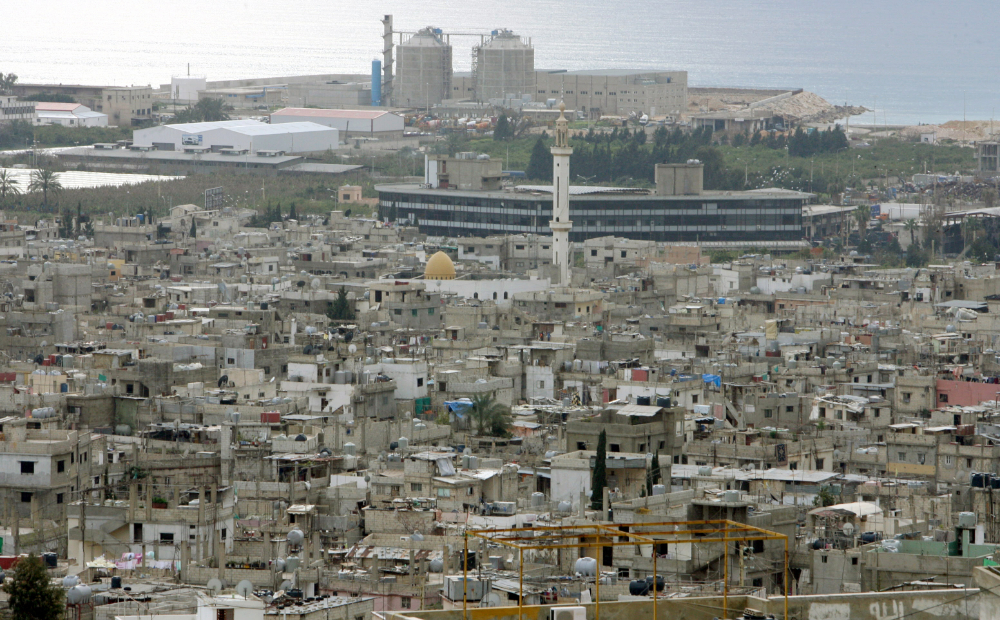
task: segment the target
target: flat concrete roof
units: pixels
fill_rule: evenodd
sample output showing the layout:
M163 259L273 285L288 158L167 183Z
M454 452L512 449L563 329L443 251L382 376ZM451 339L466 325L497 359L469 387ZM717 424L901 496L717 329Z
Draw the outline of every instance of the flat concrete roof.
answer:
M515 200L540 200L546 202L552 202L551 186L546 190L539 186L527 186L539 188L533 192L483 191L476 190L430 189L415 183L406 184L382 184L374 186L377 192L401 192L424 195ZM616 198L640 201L743 200L750 199L779 198L793 198L808 199L812 194L774 188L748 191L708 191L698 195L665 196L626 194L615 195ZM587 190L593 188L586 186L570 186L570 193L574 200L605 200L609 198L609 194L588 195Z

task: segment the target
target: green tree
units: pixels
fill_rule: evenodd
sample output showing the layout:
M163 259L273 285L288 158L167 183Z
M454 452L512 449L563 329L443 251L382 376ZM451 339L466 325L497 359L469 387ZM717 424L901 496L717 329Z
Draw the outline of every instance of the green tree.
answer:
M830 487L825 485L820 488L818 493L814 498L813 505L817 507L827 507L836 504L836 498Z
M905 221L904 225L904 229L909 233L911 245L915 243L915 233L919 227L919 223L917 219L910 219Z
M542 138L538 138L533 146L527 168L525 172L527 178L533 180L544 180L551 181L552 177L552 157Z
M55 173L47 169L40 169L32 172L29 187L29 191L41 191L43 196L43 205L47 210L48 206L48 193L57 194L64 189Z
M14 196L20 194L19 182L13 175L6 170L0 169L0 203L6 203L8 195Z
M229 112L233 112L233 107L225 103L222 99L209 97L200 99L194 106L190 106L180 111L175 114L175 121L180 123L199 122L209 122L230 120Z
M64 604L64 594L60 587L53 585L41 559L33 554L21 559L17 564L14 573L2 587L3 591L8 595L8 605L12 620L60 620L63 614Z
M0 71L0 94L9 95L13 94L13 89L19 77L13 73L4 74Z
M338 291L337 296L327 312L327 317L334 321L349 321L354 320L355 314L353 306L347 296L346 288L342 286Z
M493 393L486 393L473 396L471 414L476 423L478 435L509 436L510 422L511 415L509 409L495 400Z
M297 220L298 218L296 206L296 203L293 201L290 206L290 209L288 215L288 220Z
M860 205L854 210L853 215L856 221L861 242L862 240L863 242L867 234L867 227L868 223L871 219L871 207L867 205Z
M193 239L196 239L197 235L197 228L196 223L194 219L192 219L192 223L189 232L189 237Z
M591 497L591 505L593 509L600 510L603 505L603 490L607 485L606 461L607 457L606 442L607 442L606 431L602 430L599 436L596 454L596 460L592 475L591 486L592 490Z
M494 131L493 138L496 141L505 141L510 140L513 136L513 130L505 112L502 112L498 118Z
M654 455L650 467L650 471L647 477L647 495L652 495L652 489L653 485L658 484L661 478L661 472L659 463L658 450Z

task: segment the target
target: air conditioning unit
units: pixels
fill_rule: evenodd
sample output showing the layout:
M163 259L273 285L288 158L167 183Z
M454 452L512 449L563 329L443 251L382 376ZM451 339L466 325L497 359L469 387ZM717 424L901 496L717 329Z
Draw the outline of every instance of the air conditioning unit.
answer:
M554 607L549 610L549 620L586 620L586 608L582 606L568 606L566 607Z

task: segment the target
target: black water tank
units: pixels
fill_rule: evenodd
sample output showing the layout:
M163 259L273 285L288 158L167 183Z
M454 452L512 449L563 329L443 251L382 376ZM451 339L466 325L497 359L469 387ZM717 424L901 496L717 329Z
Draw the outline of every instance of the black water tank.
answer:
M43 559L45 564L47 568L56 568L58 564L58 555L53 552L47 552L42 554Z
M976 472L971 473L971 487L976 488L985 488L985 479L984 474Z
M668 397L657 397L656 406L660 407L667 408L671 407L671 399Z
M656 576L656 585L655 587L656 591L663 591L665 586L665 582L663 576ZM647 576L646 579L647 584L652 585L653 581L653 576Z
M649 593L650 584L643 580L635 580L630 582L629 587L629 594L635 596L643 596Z
M121 588L122 580L120 576L113 576L111 579L111 589L117 589Z
M260 305L260 309L263 310L268 310L268 303L266 302L261 302Z
M641 397L637 397L636 404L642 406L648 406L652 403L650 397L646 397L640 396Z

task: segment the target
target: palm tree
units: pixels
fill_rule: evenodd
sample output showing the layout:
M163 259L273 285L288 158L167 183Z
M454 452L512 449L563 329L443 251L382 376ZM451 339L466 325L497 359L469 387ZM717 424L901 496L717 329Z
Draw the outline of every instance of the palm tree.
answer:
M19 181L12 176L7 170L0 170L0 199L4 204L8 195L18 195L20 192L18 185Z
M493 393L483 393L472 398L473 403L471 413L476 422L478 434L483 435L487 433L494 436L508 434L510 424L510 412L505 406L495 401Z
M904 224L904 229L909 232L910 238L911 239L910 244L912 245L915 240L915 233L919 227L919 223L917 219L909 219Z
M32 172L29 187L29 191L41 191L43 194L43 204L47 209L48 205L47 199L48 193L58 194L63 188L55 173L50 170L44 169L40 169Z

